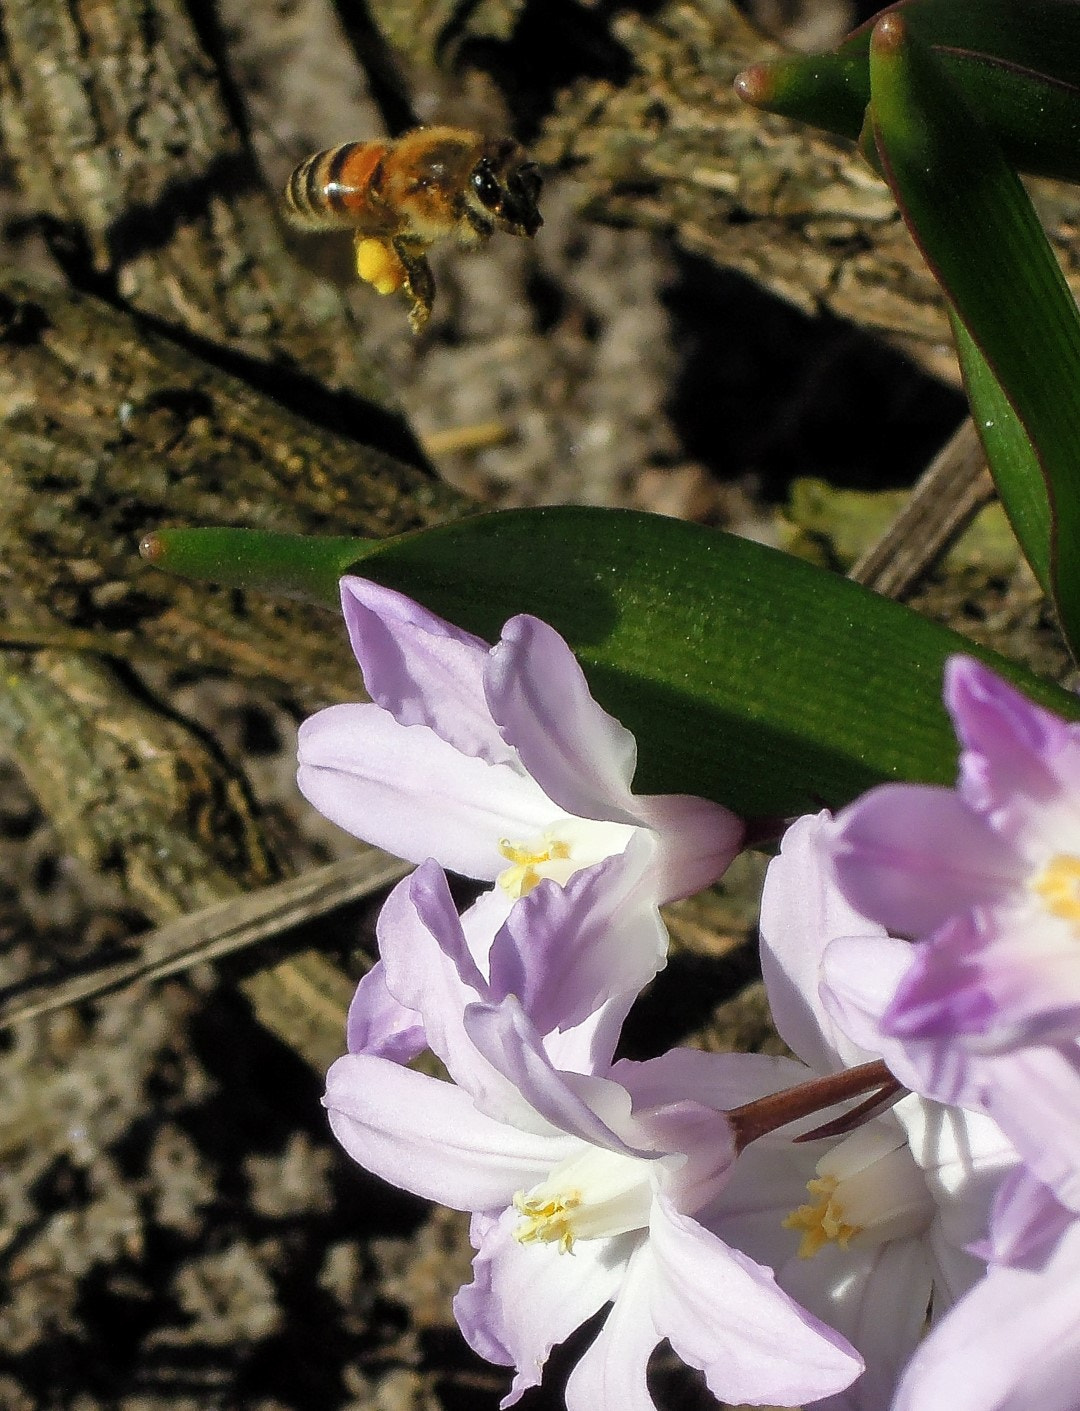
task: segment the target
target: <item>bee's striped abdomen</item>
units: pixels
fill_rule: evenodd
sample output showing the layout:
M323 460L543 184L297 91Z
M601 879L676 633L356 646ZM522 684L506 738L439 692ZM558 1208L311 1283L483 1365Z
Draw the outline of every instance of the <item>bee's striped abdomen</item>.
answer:
M383 142L351 142L315 153L294 169L285 188L285 209L295 223L312 229L351 228L363 223L386 147Z

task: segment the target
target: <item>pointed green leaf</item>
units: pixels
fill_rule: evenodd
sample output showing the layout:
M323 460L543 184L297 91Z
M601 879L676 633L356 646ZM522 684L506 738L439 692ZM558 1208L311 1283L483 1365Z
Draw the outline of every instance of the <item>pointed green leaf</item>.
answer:
M943 661L958 650L979 656L1045 704L1076 718L1080 713L1076 698L889 600L778 551L694 524L634 512L562 507L481 516L386 541L356 541L353 567L363 575L405 592L439 614L493 642L512 614L528 611L554 624L578 653L598 700L636 733L639 744L638 788L647 791L684 791L709 796L748 816L782 816L842 804L872 784L897 777L948 783L956 776L956 743L940 699ZM211 533L222 564L217 581L243 583L244 531L169 530L157 535L159 567L184 571L209 563L198 538ZM273 545L261 534L254 548L265 575ZM283 545L283 573L296 563L296 543Z
M242 589L268 593L333 607L339 603L338 582L378 541L346 537L326 537L224 528L177 529L165 528L147 535L140 544L140 555L151 564L178 575Z
M1003 504L1019 543L1026 546L1028 560L1047 596L1052 596L1050 555L1051 513L1041 466L1031 442L991 368L955 313L950 314L965 389L976 425Z
M878 22L871 47L872 117L881 162L905 221L1000 390L996 414L977 416L976 425L991 420L1006 427L1009 454L995 438L983 442L1022 547L1037 571L1048 576L1061 627L1075 654L1080 650L1080 314L1022 183L930 51L916 40L895 12ZM1037 459L1017 454L1018 439L999 406L1008 401ZM1041 471L1043 489L1029 481L1033 471Z
M1057 0L904 0L884 13L899 15L918 39L933 48L944 69L991 130L1008 160L1022 171L1080 181L1080 7ZM749 69L735 82L739 93L751 104L856 140L870 96L869 43L877 17L853 32L835 50L809 55L793 55Z

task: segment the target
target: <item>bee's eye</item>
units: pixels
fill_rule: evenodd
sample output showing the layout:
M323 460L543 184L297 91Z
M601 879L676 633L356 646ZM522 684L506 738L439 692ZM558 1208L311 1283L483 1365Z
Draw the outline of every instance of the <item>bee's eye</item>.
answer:
M502 189L499 184L486 161L480 161L472 173L472 182L473 188L480 202L489 210L496 210L501 204L503 197Z

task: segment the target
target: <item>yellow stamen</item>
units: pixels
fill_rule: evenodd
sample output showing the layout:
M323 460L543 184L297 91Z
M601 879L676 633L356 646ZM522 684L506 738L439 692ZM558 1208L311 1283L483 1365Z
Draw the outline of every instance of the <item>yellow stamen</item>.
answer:
M548 833L541 839L531 843L513 843L505 838L499 841L498 850L512 865L499 874L496 882L515 901L528 894L542 878L539 868L547 863L570 859L570 847L568 843L554 838Z
M572 1253L575 1236L571 1227L571 1212L581 1204L581 1193L572 1192L553 1198L528 1197L522 1190L513 1196L513 1207L524 1217L513 1231L514 1240L523 1244L539 1242L556 1243L561 1253Z
M1030 882L1031 889L1039 895L1052 915L1076 924L1080 923L1080 857L1068 854L1056 855L1043 871Z
M851 1238L859 1232L860 1226L848 1224L844 1221L841 1206L834 1196L839 1182L835 1175L810 1180L807 1184L807 1193L817 1199L796 1209L782 1221L783 1228L803 1231L798 1253L800 1258L810 1258L829 1242L836 1242L841 1249L846 1249Z

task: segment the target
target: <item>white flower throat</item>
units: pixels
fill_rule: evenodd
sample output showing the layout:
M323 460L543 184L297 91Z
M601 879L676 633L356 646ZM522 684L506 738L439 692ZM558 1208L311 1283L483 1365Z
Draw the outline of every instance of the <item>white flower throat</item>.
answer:
M653 1193L651 1177L655 1161L627 1156L589 1145L578 1154L566 1159L553 1169L547 1178L529 1191L519 1191L513 1198L513 1207L522 1217L512 1234L519 1243L555 1243L563 1253L571 1253L576 1240L610 1238L648 1225Z
M901 1129L879 1122L865 1125L830 1150L817 1164L815 1177L806 1184L811 1200L795 1210L782 1221L785 1228L803 1232L798 1256L809 1259L829 1242L846 1249L851 1242L878 1244L923 1233L931 1223L936 1208L922 1172L911 1153Z
M636 829L628 825L575 818L568 815L557 820L538 837L517 841L504 838L499 840L498 851L511 865L498 875L497 883L514 902L527 894L542 880L552 879L562 886L578 871L623 851Z

